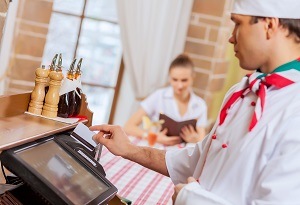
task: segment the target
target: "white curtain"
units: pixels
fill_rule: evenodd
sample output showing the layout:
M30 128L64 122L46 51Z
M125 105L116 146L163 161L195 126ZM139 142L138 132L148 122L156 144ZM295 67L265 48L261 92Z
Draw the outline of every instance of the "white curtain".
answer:
M6 21L4 30L0 32L3 32L2 39L0 45L0 91L0 95L4 93L6 77L6 72L8 68L10 52L14 33L14 29L17 11L18 5L18 0L13 0L15 1L10 2L6 17Z
M142 99L158 88L166 84L167 80L169 63L179 54L183 52L188 25L190 18L193 0L117 0L118 18L121 31L121 35L125 68L128 69L134 93L136 99Z

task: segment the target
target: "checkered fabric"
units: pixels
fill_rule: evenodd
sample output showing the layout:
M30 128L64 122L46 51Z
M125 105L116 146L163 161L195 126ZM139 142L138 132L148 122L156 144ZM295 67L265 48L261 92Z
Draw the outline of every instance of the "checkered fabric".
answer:
M122 158L115 156L109 152L105 147L103 149L100 161L107 175L106 177L118 188L118 195L126 198L130 200L137 205L166 205L172 204L172 198L174 186L170 178L148 169L138 164ZM134 144L142 146L147 146L147 141L131 137L131 140ZM164 149L177 149L184 146L182 144L174 146L168 147L168 148L162 145L156 143L155 148Z

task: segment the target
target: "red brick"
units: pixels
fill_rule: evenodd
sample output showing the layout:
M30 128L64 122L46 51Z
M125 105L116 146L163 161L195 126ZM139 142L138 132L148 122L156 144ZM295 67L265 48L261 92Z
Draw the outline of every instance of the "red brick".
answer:
M210 45L208 45L201 43L191 42L187 41L184 49L186 52L196 54L205 56L212 57L214 53L214 46Z
M193 10L191 11L195 12L209 15L218 16L220 17L223 16L224 9L225 3L226 0L194 0Z
M8 7L9 1L5 0L0 0L0 13L6 13L8 9Z
M199 18L198 22L201 23L202 23L218 27L221 26L221 21L216 20L214 19L200 18Z
M188 32L187 36L190 37L196 38L203 39L205 38L205 34L207 29L204 27L203 26L189 25Z
M212 68L213 74L227 74L227 73L229 69L229 62L226 60L224 60L220 62L213 62L212 65L213 65Z
M40 34L47 35L48 31L48 26L47 28L35 25L31 25L23 22L20 22L20 27L19 27L21 31L33 32L36 33Z
M212 68L212 63L211 61L197 58L192 58L191 56L191 60L193 61L195 67L202 68L202 69L211 70Z
M22 80L34 82L35 78L35 72L36 68L40 67L41 62L33 60L32 60L13 58L11 62L11 66L9 70L8 76L12 79L18 80Z
M193 87L196 87L194 88L205 90L207 86L209 78L209 74L198 72L196 72L194 80Z
M214 92L219 91L223 88L225 81L225 77L223 78L213 78L213 79L209 81L207 88L208 91L210 91Z
M53 2L47 1L30 0L26 0L24 4L23 12L21 18L27 20L35 22L44 23L48 24L49 23L52 11Z
M216 42L217 42L219 33L219 29L213 28L212 27L209 31L209 41Z
M17 54L21 54L28 55L36 57L42 57L43 55L44 47L47 39L34 36L27 35L20 33L16 40L16 44L15 53Z

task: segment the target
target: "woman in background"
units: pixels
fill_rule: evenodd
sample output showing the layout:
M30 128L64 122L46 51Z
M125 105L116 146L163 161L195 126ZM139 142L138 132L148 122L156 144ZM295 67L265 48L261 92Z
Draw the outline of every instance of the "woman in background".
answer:
M157 90L144 100L141 103L141 107L130 118L126 123L124 127L125 131L130 135L142 138L147 137L147 132L140 128L143 116L148 116L153 121L158 121L160 112L178 122L193 119L197 119L196 131L192 126L183 127L179 136L166 136L167 130L165 129L158 133L157 142L167 145L174 145L182 142L182 138L186 142L190 142L194 143L203 139L205 135L205 128L207 121L207 107L205 101L193 93L192 87L194 72L194 67L193 63L189 57L185 55L180 55L173 60L169 68L169 82L171 86Z

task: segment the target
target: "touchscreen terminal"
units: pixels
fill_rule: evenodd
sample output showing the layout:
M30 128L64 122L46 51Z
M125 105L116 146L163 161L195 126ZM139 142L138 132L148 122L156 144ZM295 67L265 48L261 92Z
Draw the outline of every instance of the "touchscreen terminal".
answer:
M37 146L31 146L14 151L12 155L16 155L20 162L24 164L28 170L29 170L47 186L57 194L68 204L101 204L101 202L107 202L108 198L112 198L118 190L107 180L101 177L97 177L89 171L87 167L82 165L76 160L53 140L38 144ZM30 184L30 179L23 179ZM26 178L26 173L22 178ZM23 174L19 170L19 174ZM39 187L32 187L37 189ZM17 167L20 169L20 166Z

